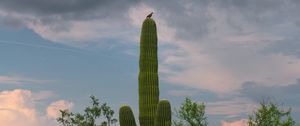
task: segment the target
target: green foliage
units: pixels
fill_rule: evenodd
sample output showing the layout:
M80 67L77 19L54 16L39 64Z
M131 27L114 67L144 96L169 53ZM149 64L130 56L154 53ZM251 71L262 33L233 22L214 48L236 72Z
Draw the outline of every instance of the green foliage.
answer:
M158 103L157 108L156 117L155 119L154 126L171 126L171 106L168 100L162 100Z
M70 117L74 116L72 112L71 114L68 110L60 110L61 116L62 117L57 118L57 121L63 125L64 126L73 126L72 122L74 121L70 119L72 118Z
M130 107L128 106L122 106L119 111L119 116L120 126L136 126L136 122L135 121L134 115Z
M175 110L176 114L176 115L179 119L179 121L173 121L173 125L176 126L181 126L185 125L194 126L208 126L207 117L205 117L205 107L204 103L200 103L194 102L189 98L185 98L185 100L182 104L179 110Z
M260 108L256 110L253 114L249 116L249 120L248 122L249 126L296 126L296 124L291 115L291 109L288 110L280 109L278 105L272 102L268 102L264 101L260 103Z
M91 100L92 106L85 107L84 114L78 113L73 113L68 110L60 110L61 115L60 116L57 120L62 126L105 126L115 123L116 123L117 120L114 118L112 118L114 113L114 111L105 103L100 106L100 104L99 99L98 99L94 96L90 96ZM99 125L96 124L97 119L101 117L102 115L105 116L105 117L107 121L104 121Z
M156 108L159 100L159 91L158 70L157 48L157 36L156 25L154 20L150 18L146 18L143 23L140 40L140 50L139 71L139 115L140 125L143 126L153 126L156 112Z
M104 124L102 125L107 124L107 126L111 126L109 125L116 122L116 119L112 119L113 115L114 115L114 111L112 110L110 106L107 105L107 103L103 103L105 104L101 105L101 109L103 114L105 117L107 121L108 122L103 122Z

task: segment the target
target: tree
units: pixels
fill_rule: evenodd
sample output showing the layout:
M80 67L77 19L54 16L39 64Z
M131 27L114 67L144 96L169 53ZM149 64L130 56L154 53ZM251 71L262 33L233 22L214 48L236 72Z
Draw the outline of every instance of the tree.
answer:
M173 123L174 126L182 126L186 125L191 126L206 126L208 125L207 118L205 115L205 107L204 103L200 103L194 102L189 98L185 98L185 99L180 108L178 109L180 110L175 110L175 113L177 117L178 119L179 117L179 121L174 120Z
M113 119L114 111L106 104L108 103L105 103L100 106L100 104L99 99L98 99L94 96L90 96L91 100L92 106L90 106L86 107L83 114L79 113L73 113L68 110L60 110L60 117L56 119L62 126L105 126L116 123L117 121L114 117ZM104 121L100 124L102 125L97 125L97 119L101 117L103 113L104 116L107 121Z
M109 125L116 122L116 119L112 119L113 115L114 115L114 111L110 108L111 107L106 104L108 103L104 103L101 107L103 114L105 117L107 121L102 122L105 123L103 125L107 124L107 126L111 126Z
M260 104L260 108L259 108L251 115L249 115L249 120L248 122L249 126L296 126L296 124L291 115L291 109L286 110L279 108L280 107L276 104L270 101L262 101Z

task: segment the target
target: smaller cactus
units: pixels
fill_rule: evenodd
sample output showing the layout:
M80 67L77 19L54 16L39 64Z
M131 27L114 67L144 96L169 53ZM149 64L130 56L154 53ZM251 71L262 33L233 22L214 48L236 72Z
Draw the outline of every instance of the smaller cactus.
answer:
M171 126L171 106L168 100L162 100L158 103L157 107L156 116L154 123L154 126Z
M136 122L135 121L134 115L130 107L128 106L122 106L119 111L119 116L120 126L136 126Z

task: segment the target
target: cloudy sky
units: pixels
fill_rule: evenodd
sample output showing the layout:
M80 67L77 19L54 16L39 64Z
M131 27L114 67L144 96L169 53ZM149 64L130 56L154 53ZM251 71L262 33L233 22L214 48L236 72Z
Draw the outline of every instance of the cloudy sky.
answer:
M128 104L133 107L136 117L138 113L138 89L137 85L140 27L147 14L153 11L158 30L159 53L160 97L170 100L174 108L179 106L185 97L189 95L194 101L204 102L207 107L206 112L211 126L244 126L248 115L252 113L262 99L270 99L287 108L291 106L295 120L300 121L300 29L300 0L175 0L171 1L163 0L142 1L138 0L121 0L117 1L103 0L0 0L0 118L1 126L59 126L54 120L57 116L56 111L63 108L68 108L74 111L80 111L89 104L89 96L92 94L96 96L103 102L107 102L117 111L122 104Z

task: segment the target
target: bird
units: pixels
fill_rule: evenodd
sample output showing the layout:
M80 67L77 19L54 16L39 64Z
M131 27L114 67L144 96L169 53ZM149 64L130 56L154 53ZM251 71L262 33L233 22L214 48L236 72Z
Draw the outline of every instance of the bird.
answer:
M148 16L147 14L147 18L151 18L151 17L153 14L153 12L151 12Z

